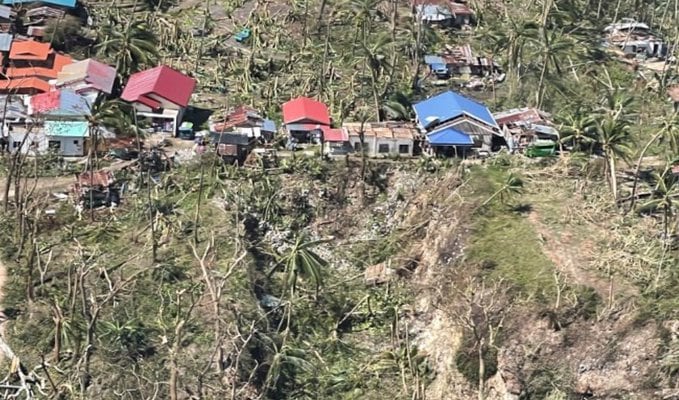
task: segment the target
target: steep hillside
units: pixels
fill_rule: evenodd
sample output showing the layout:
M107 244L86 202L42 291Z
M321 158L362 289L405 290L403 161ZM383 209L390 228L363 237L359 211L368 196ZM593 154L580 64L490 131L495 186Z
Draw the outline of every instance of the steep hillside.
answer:
M438 163L369 163L362 182L360 160L319 163L313 159L296 159L271 172L228 169L219 174L206 173L199 191L200 165L188 165L167 175L159 187L133 186L131 201L110 215L106 210L79 222L67 205L59 209L56 219L41 217L25 220L32 233L24 244L27 256L5 261L10 270L6 291L7 340L27 370L33 371L47 397L79 398L81 393L107 399L127 391L134 398L260 398L477 398L480 370L485 398L568 398L575 395L599 398L657 397L670 395L676 382L676 309L671 288L675 273L658 256L653 234L660 228L652 220L618 216L612 209L599 209L602 188L596 185L581 186L561 161L549 167L505 164L501 158L489 165L454 166ZM523 170L523 188L507 189L508 176ZM5 252L15 252L17 245L7 234ZM376 278L381 284L365 284L364 278ZM149 225L149 203L153 211L153 223Z

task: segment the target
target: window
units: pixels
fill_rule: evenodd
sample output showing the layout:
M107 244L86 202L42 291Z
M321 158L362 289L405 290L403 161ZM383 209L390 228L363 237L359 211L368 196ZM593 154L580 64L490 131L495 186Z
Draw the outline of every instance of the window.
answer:
M18 148L20 146L21 142L17 141L13 141L13 145L12 143L13 148Z
M379 144L378 149L378 153L382 154L387 153L389 153L390 149L389 148L389 144Z
M79 145L79 140L74 140L73 143L75 145Z
M48 142L48 148L53 150L57 150L60 149L61 145L60 141L56 140L51 140L49 141Z
M410 152L410 147L409 145L405 145L401 144L400 146L399 144L399 154L409 154Z
M361 151L361 142L355 142L354 145L354 150L357 151Z

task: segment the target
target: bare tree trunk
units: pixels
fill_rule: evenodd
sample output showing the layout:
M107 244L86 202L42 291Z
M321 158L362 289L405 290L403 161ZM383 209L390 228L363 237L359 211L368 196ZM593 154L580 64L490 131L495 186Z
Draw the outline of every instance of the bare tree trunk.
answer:
M478 388L478 400L484 400L485 396L484 394L485 376L484 348L485 338L481 338L478 344Z

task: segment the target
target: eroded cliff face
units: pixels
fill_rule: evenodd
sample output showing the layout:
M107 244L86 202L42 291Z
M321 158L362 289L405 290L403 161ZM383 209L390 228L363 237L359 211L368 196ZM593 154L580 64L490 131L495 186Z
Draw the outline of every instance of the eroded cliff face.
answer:
M470 322L483 333L487 353L494 353L484 369L491 373L485 383L483 397L487 399L559 399L586 397L606 399L623 398L673 398L672 383L662 369L663 348L678 345L679 323L667 322L663 325L653 321L641 321L635 307L635 291L616 281L609 289L605 280L588 269L589 260L573 238L565 254L554 254L558 239L549 230L540 228L532 215L524 216L541 244L546 259L553 263L556 282L562 288L558 298L540 299L527 297L511 287L500 287L489 284L494 279L503 279L492 272L492 267L470 260L467 247L475 232L475 203L465 180L458 172L451 172L446 176L422 186L394 211L391 217L401 227L421 227L401 253L405 258L417 260L417 267L409 278L416 294L408 324L413 342L428 355L430 365L437 375L427 387L427 399L478 399L478 384L460 371L459 352L469 353L472 345ZM596 251L588 241L587 256ZM488 330L495 336L490 350ZM578 258L569 254L583 253ZM496 316L483 315L493 311Z

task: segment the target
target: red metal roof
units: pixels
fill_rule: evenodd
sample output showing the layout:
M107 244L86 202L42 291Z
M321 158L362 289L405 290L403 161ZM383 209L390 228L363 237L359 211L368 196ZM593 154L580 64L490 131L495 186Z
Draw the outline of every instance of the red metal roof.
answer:
M222 132L234 127L252 127L261 126L263 119L255 109L250 107L241 105L233 110L230 114L228 114L225 121L215 123L213 129L218 132Z
M196 85L196 81L192 78L167 66L160 66L140 72L131 75L125 87L121 96L122 99L130 102L140 102L146 104L147 100L151 100L148 96L152 94L162 98L179 106L184 107L188 105L191 96Z
M53 110L59 108L60 104L60 91L53 91L33 96L30 99L31 105L33 108L34 112L43 112L49 110Z
M348 136L343 129L339 129L331 128L326 126L322 126L321 129L323 132L323 137L324 141L331 142L343 142L348 141Z
M10 60L39 60L43 61L47 59L50 52L50 43L42 43L31 40L19 41L15 40L12 44L10 51Z
M304 121L310 121L325 125L330 125L330 118L327 106L323 103L307 97L299 97L282 104L283 119L285 124L289 124Z

